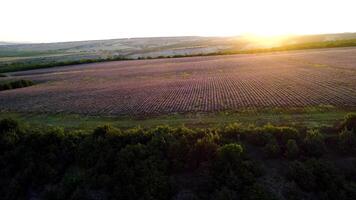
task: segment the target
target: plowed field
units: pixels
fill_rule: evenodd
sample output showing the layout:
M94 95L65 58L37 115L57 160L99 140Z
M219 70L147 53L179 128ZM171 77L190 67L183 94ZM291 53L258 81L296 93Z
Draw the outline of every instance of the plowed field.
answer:
M67 113L89 114L96 115L146 115L195 112L211 112L227 110L238 110L246 108L278 108L287 109L293 107L303 107L323 105L331 105L336 107L351 108L356 108L356 48L332 48L334 49L308 50L263 54L214 56L111 62L71 66L36 70L12 73L10 77L1 79L15 78L32 80L38 82L36 86L0 92L0 110L5 111L32 112Z

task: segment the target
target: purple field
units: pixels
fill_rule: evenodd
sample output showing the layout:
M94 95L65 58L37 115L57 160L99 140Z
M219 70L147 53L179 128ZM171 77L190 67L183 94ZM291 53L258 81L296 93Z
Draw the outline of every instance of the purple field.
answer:
M130 61L120 61L43 69L12 73L13 78L33 80L39 84L30 87L0 92L0 110L22 112L71 113L101 115L146 115L195 112L211 112L227 110L238 110L248 108L280 108L303 107L326 105L345 108L356 108L356 48L334 48L318 50L305 50L277 53L195 57ZM0 78L5 80L10 78Z

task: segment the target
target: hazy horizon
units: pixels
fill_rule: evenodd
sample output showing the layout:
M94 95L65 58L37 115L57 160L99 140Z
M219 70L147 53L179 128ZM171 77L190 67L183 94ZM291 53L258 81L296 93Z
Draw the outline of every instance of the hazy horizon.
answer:
M25 42L32 43L95 40L124 38L161 37L194 36L235 36L247 34L263 35L312 34L342 33L347 32L356 32L356 27L350 26L356 17L356 13L352 11L356 3L350 0L318 0L312 1L302 0L297 2L288 0L279 0L263 1L253 0L248 2L244 1L217 0L205 1L198 0L193 2L186 0L180 0L166 1L162 0L144 1L137 0L117 2L113 0L91 1L78 0L73 2L68 0L56 1L35 0L30 2L21 0L4 0L1 4L3 9L0 13L1 24L0 41L9 42Z

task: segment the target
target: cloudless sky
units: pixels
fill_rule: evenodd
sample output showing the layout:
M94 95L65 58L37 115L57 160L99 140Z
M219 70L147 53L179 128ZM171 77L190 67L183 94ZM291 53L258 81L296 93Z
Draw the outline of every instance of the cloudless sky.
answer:
M135 37L168 36L185 36L189 35L206 36L217 36L238 35L248 33L262 35L333 33L340 32L356 32L356 0L0 0L0 41L48 42Z

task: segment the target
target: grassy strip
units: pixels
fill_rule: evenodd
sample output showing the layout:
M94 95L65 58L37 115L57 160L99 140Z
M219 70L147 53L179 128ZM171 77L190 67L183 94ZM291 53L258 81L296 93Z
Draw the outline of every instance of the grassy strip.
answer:
M34 85L34 82L33 82L29 80L16 80L14 81L7 82L3 83L0 83L0 91L13 89L26 87Z
M278 47L262 49L244 50L234 50L234 49L223 51L211 53L203 54L194 54L186 55L188 54L180 55L167 56L149 57L140 57L137 59L152 59L169 58L190 57L203 56L222 55L245 54L266 53L284 51L296 50L311 49L326 48L347 47L356 46L356 39L349 39L347 40L341 40L318 42L314 42L298 44L282 46L283 47ZM35 62L36 63L20 62L7 64L0 66L0 73L21 71L35 69L63 66L79 64L94 63L101 62L110 61L133 60L125 57L120 56L116 57L97 59L86 59L70 61L59 61L39 63Z
M274 110L266 111L243 111L239 112L201 113L179 114L175 114L152 117L144 119L140 119L129 117L119 117L89 116L70 114L52 114L26 113L4 112L0 113L0 119L3 118L10 117L20 121L27 122L32 125L41 126L60 126L69 129L91 129L101 125L108 124L121 129L127 129L137 127L150 128L165 124L174 127L178 127L184 125L193 128L198 128L214 127L231 123L238 122L245 124L253 124L259 126L269 123L276 125L301 126L312 127L323 127L341 121L346 114L352 110L346 110L332 109L328 110L314 108L301 111L282 112Z

